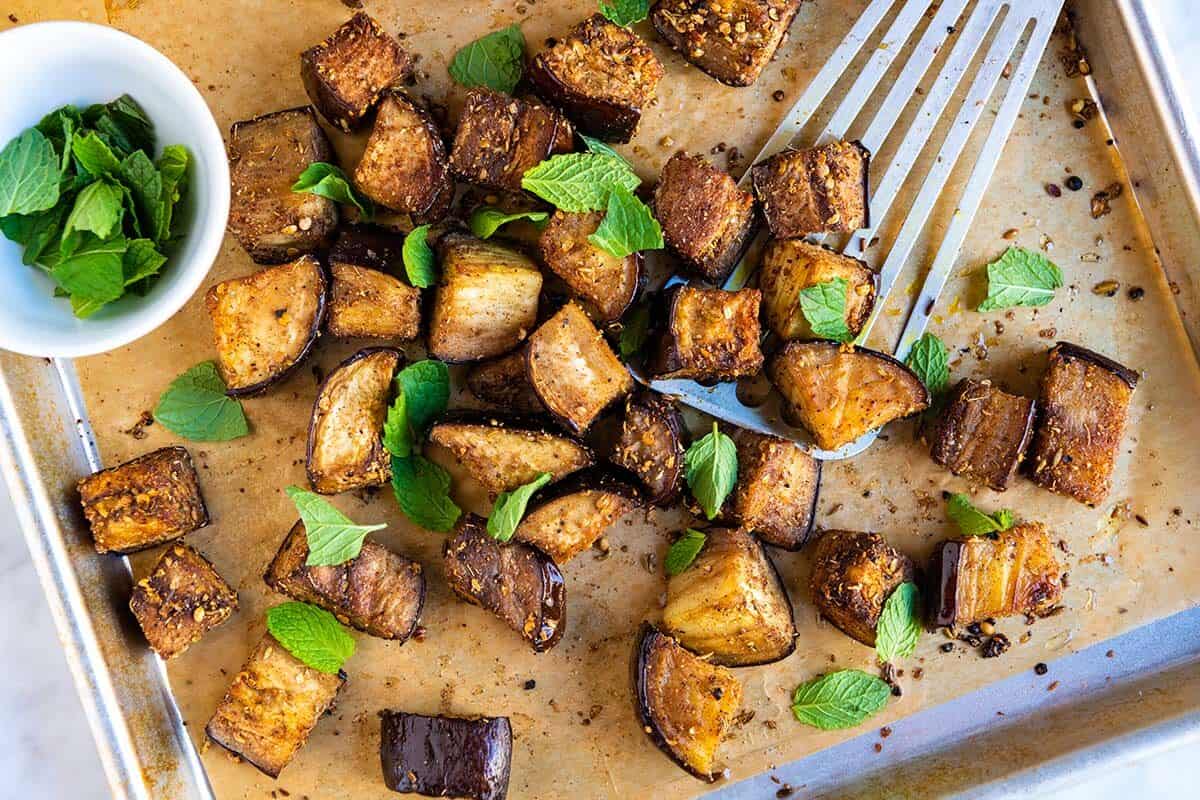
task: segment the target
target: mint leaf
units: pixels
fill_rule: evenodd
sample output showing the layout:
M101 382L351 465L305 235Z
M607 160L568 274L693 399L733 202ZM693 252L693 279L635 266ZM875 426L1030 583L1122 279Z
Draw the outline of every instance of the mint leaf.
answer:
M194 366L175 379L161 396L153 412L154 419L165 428L186 439L194 441L226 441L248 434L248 427L241 404L226 395L226 385L220 376L215 361L206 361Z
M305 169L292 187L293 192L314 194L344 204L352 205L357 208L364 221L370 221L374 216L374 205L370 200L359 195L354 188L348 176L338 166L324 162L314 162Z
M397 395L386 416L383 434L385 448L394 456L405 458L415 453L415 440L422 435L435 418L445 412L449 397L449 374L447 366L441 361L427 359L405 367L396 377Z
M961 493L952 494L947 503L947 516L957 524L963 536L975 536L1001 532L1010 529L1014 522L1012 512L1005 509L990 515L980 510L973 505L968 495Z
M647 205L622 186L616 186L610 191L605 216L595 232L588 237L590 242L617 258L624 258L636 252L663 248L664 244L661 227Z
M97 130L103 139L123 157L137 150L143 150L148 153L155 151L155 138L152 124L136 101L128 95L123 95L109 103L90 106L82 112L83 125Z
M634 170L628 162L617 150L607 143L603 141L585 134L577 132L577 135L583 142L588 152L599 155L603 155L610 156L623 162L632 171Z
M930 333L925 333L914 343L905 362L918 376L929 392L931 397L935 398L944 391L949 381L948 350L940 338Z
M482 86L510 95L520 80L524 68L525 41L519 25L513 24L508 27L488 34L468 44L456 53L449 67L449 73L458 83L466 87Z
M117 230L123 216L123 192L119 187L105 180L99 180L84 188L76 198L64 229L64 237L75 231L85 231L93 233L102 240L107 239Z
M1050 302L1056 290L1064 285L1062 273L1044 254L1018 247L1010 247L1000 258L987 266L988 286L987 297L976 310L984 312L1017 306L1043 306Z
M511 539L525 513L529 501L535 492L550 482L553 474L543 471L532 481L510 491L501 492L496 500L487 522L487 532L493 539L505 543Z
M646 19L649 13L650 0L611 0L611 2L600 2L599 7L600 13L612 22L620 26L627 27L632 24Z
M153 241L142 238L128 241L128 247L123 257L122 265L124 285L128 286L156 275L166 261L166 257L158 251Z
M433 252L427 243L427 237L430 226L426 224L414 228L405 238L402 248L402 257L407 276L411 285L417 288L429 288L437 282L437 271Z
M117 299L125 292L123 261L128 245L123 236L119 235L109 240L101 240L94 237L85 240L83 245L73 249L70 255L58 261L50 270L51 275L61 288L70 295L76 316L85 319L104 305Z
M355 651L355 640L330 612L306 603L292 601L270 608L267 613L267 629L285 650L311 668L327 674L337 674L344 664Z
M642 182L624 160L617 156L589 153L570 153L553 156L526 171L522 179L521 187L566 212L580 212L606 209L611 191L620 186L632 193Z
M703 547L707 538L705 533L690 528L670 545L664 564L665 571L668 576L675 576L686 570L693 562Z
M649 336L651 310L649 302L644 302L636 306L622 325L619 341L619 349L621 357L626 360L630 358L643 348Z
M720 432L715 421L711 432L692 444L685 453L685 479L693 495L703 509L708 520L714 519L736 483L738 471L736 446L731 438Z
M536 223L545 222L549 217L549 213L542 211L526 211L507 214L500 209L488 206L484 206L473 210L467 225L474 235L482 239L488 239L502 226L510 222L523 219Z
M89 132L85 135L75 132L72 139L72 153L77 162L91 175L98 178L108 176L116 177L120 168L120 161L106 143L95 132Z
M404 393L400 391L388 409L384 424L382 437L385 448L390 455L400 458L407 458L414 453L415 445L407 411L407 402Z
M0 217L0 230L6 238L24 247L22 260L27 266L39 263L41 257L55 242L61 234L63 224L69 209L66 203L60 203L50 209L28 215L10 215L6 217Z
M119 175L122 182L129 190L134 199L137 213L142 225L143 230L157 241L162 241L164 237L158 235L160 230L165 227L165 220L170 206L163 201L164 189L162 175L144 152L137 151L124 158L119 165Z
M922 631L921 616L921 598L916 583L904 582L895 588L885 601L877 626L876 639L876 652L879 663L893 663L896 659L910 656L914 652Z
M59 198L60 161L50 140L39 130L31 127L9 142L0 153L0 217L16 214L32 214L52 208Z
M340 565L357 557L361 551L364 538L368 533L385 528L387 524L359 525L318 494L291 485L285 488L285 492L292 500L305 527L309 551L306 561L306 566L329 566Z
M413 522L422 527L435 532L446 532L452 529L462 511L448 495L451 481L449 474L442 468L418 454L405 458L392 457L392 487L402 512Z
M816 338L845 342L852 338L845 320L847 301L848 282L844 278L836 277L830 280L806 287L800 291L799 297L802 312Z
M75 131L79 130L83 125L81 114L77 108L71 105L66 105L48 114L37 124L36 129L45 135L54 145L61 155L61 162L60 171L65 174L72 162L72 144Z
M162 185L161 204L162 214L158 221L158 226L154 236L156 242L162 243L170 239L175 206L179 203L187 187L187 172L190 161L190 155L186 148L181 145L172 145L165 148L162 155L155 164L161 175Z
M830 673L800 685L794 693L792 710L798 721L825 730L851 728L861 723L884 708L891 693L889 685L880 678L859 670L848 669Z

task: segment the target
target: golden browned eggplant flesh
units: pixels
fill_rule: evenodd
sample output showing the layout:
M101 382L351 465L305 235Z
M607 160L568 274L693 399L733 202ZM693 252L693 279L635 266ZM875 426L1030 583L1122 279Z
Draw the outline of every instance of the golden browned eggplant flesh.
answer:
M450 797L468 800L504 800L507 794L511 768L512 732L508 717L467 718L443 716L430 716L390 710L381 712L380 752L384 781L389 789L405 794L413 793L433 797Z
M632 483L632 477L610 467L601 467L575 473L568 479L542 490L530 500L526 514L514 532L514 538L535 546L561 565L590 547L618 520L642 505L641 491Z
M761 293L757 288L728 291L680 285L667 290L665 298L666 320L665 328L659 335L649 368L656 377L670 379L683 378L706 382L727 381L756 375L762 368L764 357L760 347L761 334L759 316Z
M900 584L914 580L916 570L910 559L890 546L882 537L875 533L844 531L828 531L817 540L813 552L813 564L810 585L813 602L822 616L849 636L868 646L875 646L878 621L887 598Z
M745 430L738 430L733 434L738 456L738 479L733 491L730 518L742 528L753 532L765 543L788 550L798 550L809 540L814 524L822 472L821 463L795 442L777 437L764 435Z
M208 631L226 621L238 607L237 594L204 556L186 544L173 544L165 550L149 575L135 584L129 605L152 649L163 659L170 659L182 653Z
M671 505L681 496L683 486L686 427L679 409L668 399L658 394L647 391L632 396L627 399L621 425L621 430L610 456L611 461L635 474L641 482L650 502L659 505Z
M938 420L927 435L931 441L931 456L936 463L946 467L953 473L984 484L997 491L1004 491L1024 456L1033 430L1035 405L1033 400L1005 392L987 380L963 379L950 393Z
M847 282L845 314L844 319L850 337L857 336L869 318L874 307L876 292L874 271L864 262L801 239L775 239L768 243L763 253L759 277L759 287L762 291L765 319L771 331L784 340L816 338L800 306L800 292L806 288L840 278Z
M869 226L868 194L869 152L858 142L834 142L806 150L786 150L752 167L753 184L771 234L778 239L794 238L821 233L848 233Z

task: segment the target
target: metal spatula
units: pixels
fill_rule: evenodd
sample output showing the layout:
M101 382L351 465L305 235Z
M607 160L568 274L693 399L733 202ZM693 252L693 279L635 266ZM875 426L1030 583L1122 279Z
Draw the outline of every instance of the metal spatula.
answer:
M922 287L910 307L908 318L893 355L904 361L913 343L924 333L933 308L955 262L1052 33L1064 1L1058 0L873 0L755 159L755 163L790 146L811 146L843 138L903 51L909 56L860 140L871 153L879 153L908 104L920 98L920 107L888 162L872 161L871 227L852 234L843 252L864 259L870 242L892 208L914 165L945 115L956 114L894 241L890 243L879 276L879 288L875 311L859 338L865 340L938 201L943 199L949 178L1002 78L1007 77L1007 87ZM708 387L689 380L642 381L692 407L741 427L809 443L807 432L784 421L777 392L759 406L741 403L734 382ZM795 141L869 40L889 16L892 21L819 136L809 142ZM833 452L811 447L812 455L825 460L851 457L865 450L878 436L878 429ZM740 289L752 278L760 240L734 272L723 288ZM933 82L922 92L919 87L944 46L952 40L952 49ZM949 106L961 83L974 76L955 112ZM914 45L908 42L928 14L933 15ZM745 189L751 177L748 170L740 182Z

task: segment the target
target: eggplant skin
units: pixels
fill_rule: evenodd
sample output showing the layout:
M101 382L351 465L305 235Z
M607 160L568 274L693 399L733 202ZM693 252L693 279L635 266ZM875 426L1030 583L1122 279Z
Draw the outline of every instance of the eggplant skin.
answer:
M444 143L439 129L429 114L398 91L386 93L379 107L372 132L354 175L354 184L371 200L393 211L410 214L418 221L437 221L444 217L449 210L454 193L454 182L449 171Z
M779 437L763 435L746 430L737 430L733 435L738 454L738 479L731 497L732 505L730 516L742 528L753 532L765 543L792 551L799 550L808 540L813 530L822 473L822 464L796 443Z
M205 305L212 323L217 353L217 364L230 396L248 396L261 393L290 374L310 353L319 335L326 311L326 279L320 262L314 256L303 256L290 263L267 268L242 278L228 280L211 287L205 297Z
M468 372L466 379L469 392L479 400L512 412L527 414L545 413L544 407L529 383L526 373L526 359L523 347L507 355L474 364Z
M757 374L762 369L764 358L760 345L761 333L759 314L762 293L757 289L730 291L679 285L667 290L663 299L666 309L666 327L659 335L647 367L655 377L666 379L684 378L705 382L728 381Z
M642 253L634 253L619 259L591 243L588 237L595 233L604 218L604 212L570 213L556 211L541 234L538 245L541 261L566 284L573 295L582 301L590 316L600 324L615 322L636 302L645 280Z
M683 646L715 664L731 667L753 666L780 661L794 652L797 633L793 618L793 610L785 585L761 543L748 533L734 529L710 529L705 531L707 539L698 556L686 570L668 578L666 606L663 611L663 628Z
M679 410L669 399L647 390L627 398L620 433L609 456L611 461L636 475L647 493L649 502L661 506L669 506L679 499L683 489L685 444L687 429Z
M786 150L752 167L752 181L768 226L773 236L778 239L796 238L819 233L850 233L870 225L868 198L870 152L860 142L833 142L807 150Z
M118 466L102 470L80 480L77 486L84 514L89 523L97 553L130 553L176 539L209 523L209 516L200 491L198 476L188 451L184 447L172 446L153 451Z
M771 331L784 340L816 338L801 308L800 292L804 289L839 277L848 283L845 320L850 336L857 336L871 316L876 297L876 273L864 262L802 239L776 239L769 242L763 253L759 275L759 287L763 293L764 316Z
M489 717L467 718L423 715L385 709L381 714L380 754L384 781L390 790L401 793L414 793L432 797L451 797L469 800L505 800L511 772L512 738L511 726L508 717Z
M875 647L878 621L887 598L900 584L915 580L915 567L908 557L891 547L882 537L875 533L844 531L827 531L817 541L814 549L810 587L814 605L823 617L849 636L870 647Z
M308 431L306 471L310 486L319 493L330 494L386 483L391 478L390 457L382 441L383 428L393 390L393 378L405 360L403 354L394 348L366 348L355 353L326 377L318 391Z
M995 491L1005 491L1011 478L1024 456L1032 435L1035 412L1034 400L1004 392L987 380L962 379L949 394L939 417L927 434L931 442L931 456L934 462L949 469L952 473L986 485Z
M535 652L543 652L557 645L565 628L565 585L562 574L552 559L537 548L521 543L501 544L487 535L486 520L466 512L457 524L454 535L446 541L443 552L446 580L453 592L463 600L492 612L529 642Z
M634 476L610 465L577 472L568 479L542 489L529 500L526 513L514 533L514 538L537 547L559 564L565 563L589 547L619 519L643 505L641 492L634 484Z
M238 607L238 596L205 557L187 544L178 543L166 548L149 575L135 584L129 606L152 649L165 661L184 652L207 632L227 621Z
M560 113L534 100L519 98L482 88L474 88L468 91L454 140L450 158L450 167L461 180L478 185L511 192L520 192L523 174L553 154L570 152L574 147L572 126Z
M714 783L721 772L714 765L716 749L734 725L742 698L742 686L731 670L711 663L689 652L673 639L644 622L637 638L632 663L635 709L644 731L660 749L685 771L704 782Z

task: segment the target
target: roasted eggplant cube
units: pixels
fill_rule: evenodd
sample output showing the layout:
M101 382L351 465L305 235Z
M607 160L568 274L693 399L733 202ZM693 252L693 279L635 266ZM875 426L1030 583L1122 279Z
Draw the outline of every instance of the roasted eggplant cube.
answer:
M1052 349L1047 369L1042 379L1038 407L1038 414L1028 466L1033 481L1042 487L1092 506L1100 504L1108 496L1113 471L1125 428L1130 403L1138 378L1137 373L1099 354L1076 345L1061 342Z
M307 566L309 549L305 525L298 521L288 534L264 575L265 583L275 591L297 600L322 607L354 627L376 637L405 642L416 629L424 603L426 585L421 565L395 553L373 540L365 540L358 556L336 566Z
M386 230L359 225L345 227L329 254L330 276L329 304L326 328L331 335L341 338L371 338L406 341L416 338L420 332L421 312L421 291L403 282L392 273L402 269L402 248L404 236Z
M550 473L554 482L595 463L595 457L589 448L574 438L545 430L535 422L515 417L460 414L438 421L429 432L430 441L447 449L485 489L494 494L515 489L534 480L541 473Z
M654 743L679 766L695 777L707 782L715 782L722 771L715 766L715 755L719 746L735 725L742 699L742 687L732 671L693 654L669 636L644 622L636 644L633 662L633 676L635 707L644 730Z
M785 400L789 414L811 434L819 447L826 450L835 450L892 421L919 413L928 407L930 400L928 392L918 376L904 365L887 355L864 348L853 348L830 342L806 342L792 341L774 356L768 367L769 378Z
M671 401L660 395L649 392L643 392L627 398L620 433L610 457L612 462L628 470L638 477L651 503L668 507L682 495L686 428L681 413Z
M939 418L929 432L932 459L955 474L986 485L996 491L1004 491L1024 455L1032 433L1035 409L1034 400L1005 392L986 380L963 379L949 394Z
M272 778L276 778L305 743L322 715L331 709L346 677L342 673L328 674L309 667L292 655L267 632L232 682L205 729L209 739L253 765Z
M436 293L430 322L429 351L433 357L449 362L477 361L505 354L523 342L536 325L543 277L536 264L520 253L500 245L459 234L449 234L441 241L442 275Z
M198 477L188 451L182 447L166 447L141 456L118 466L102 470L80 480L77 486L85 516L90 526L97 552L130 553L178 538L208 524L209 519L199 486Z
M655 28L668 44L690 62L720 82L731 86L742 87L753 84L770 61L787 32L803 0L727 0L717 3L710 0L659 0L651 12L651 20Z
M149 575L135 584L129 606L151 647L162 659L170 659L181 654L210 630L224 623L238 607L237 594L204 556L186 544L173 544L162 554Z
M915 569L910 559L890 546L882 537L875 533L844 531L827 531L815 542L810 586L814 605L823 617L850 637L870 647L875 646L878 621L887 598L901 583L914 581Z
M744 531L718 528L705 531L707 538L699 554L687 569L668 578L666 606L663 611L663 628L684 647L716 664L733 667L767 664L783 659L793 652L797 634L793 620L793 610L784 584L761 543Z
M764 249L759 274L759 287L763 294L764 314L769 330L784 340L817 338L802 311L800 300L801 290L840 278L846 282L845 323L851 337L857 336L871 316L876 296L876 274L862 261L800 239L774 239Z
M663 67L649 47L633 32L611 22L598 13L580 23L565 37L539 53L532 63L529 78L539 96L547 102L563 110L581 132L609 141L628 142L635 133L643 110L654 98L657 85L664 75Z
M384 90L400 85L411 73L414 59L368 14L361 12L352 17L325 40L301 53L301 77L311 101L328 121L346 133L358 128L367 118Z
M436 221L446 216L454 193L454 183L450 174L443 140L436 124L426 111L420 108L399 92L389 92L380 103L373 129L362 157L354 173L354 182L358 189L371 200L393 211L410 214L418 221Z
M510 354L475 364L471 367L466 378L468 389L479 400L516 413L531 414L541 413L545 410L529 382L526 373L526 358L524 349L518 349Z
M807 542L813 529L821 476L821 464L795 442L777 437L758 434L747 430L738 430L734 434L738 457L738 477L732 496L732 517L742 529L754 532L762 542L789 550L798 550Z
M731 176L713 166L701 156L679 151L664 166L654 191L654 210L662 228L665 243L672 253L699 278L720 285L727 279L751 241L757 225L754 196L740 190Z
M337 204L332 200L309 193L292 191L292 186L312 163L333 161L333 150L311 107L301 107L235 123L230 134L229 152L232 195L228 229L255 261L262 263L281 263L326 246L335 232L339 218Z
M619 519L642 505L641 493L632 481L632 475L627 476L611 468L600 467L576 473L569 479L541 490L530 500L527 511L514 533L514 538L538 548L560 565L570 560L588 548Z
M581 433L587 430L601 413L633 390L633 380L630 373L580 307L573 303L569 303L537 329L530 339L526 352L527 374L532 387L546 409L572 432Z
M512 748L512 732L508 717L466 718L424 715L386 710L381 713L381 759L384 781L388 788L398 793L413 793L431 797L452 797L467 800L505 800L510 776Z
M355 353L326 377L318 391L309 427L306 462L307 477L313 489L321 494L332 494L386 483L391 477L391 459L382 442L383 429L393 392L393 379L404 360L401 352L391 348L368 348Z
M605 215L601 212L569 213L558 211L552 217L540 236L538 246L541 259L547 268L564 281L573 296L580 300L593 319L602 324L617 321L636 300L643 282L642 254L634 253L622 258L617 258L589 241L589 237L597 231Z
M1047 615L1061 602L1063 572L1054 554L1054 546L1044 526L1039 523L1025 523L998 534L947 540L935 549L928 577L931 621L934 626L964 626L987 619L1023 614L1031 618Z
M561 572L550 557L536 548L522 543L503 544L488 536L486 520L467 512L461 516L454 534L444 545L444 564L446 580L453 592L461 599L490 611L523 637L537 653L545 651L558 644L565 626L565 585Z
M835 142L806 150L786 150L752 167L753 184L771 234L776 238L796 238L811 234L853 232L869 225L868 198L869 152L858 143Z
M569 122L558 112L534 100L517 98L487 89L475 88L468 93L455 136L450 157L450 166L455 175L463 181L487 187L516 192L521 190L521 180L526 171L554 154L569 152L574 149L573 130Z
M294 370L310 352L319 335L326 309L326 280L320 263L314 256L303 256L288 264L270 267L242 278L227 280L212 287L206 294L205 303L213 328L218 368L231 396L252 395L264 391Z
M684 378L706 382L728 381L757 374L762 369L764 358L760 345L761 334L759 316L761 293L757 288L728 291L680 285L669 289L664 300L666 308L666 325L659 335L648 367L657 378Z

